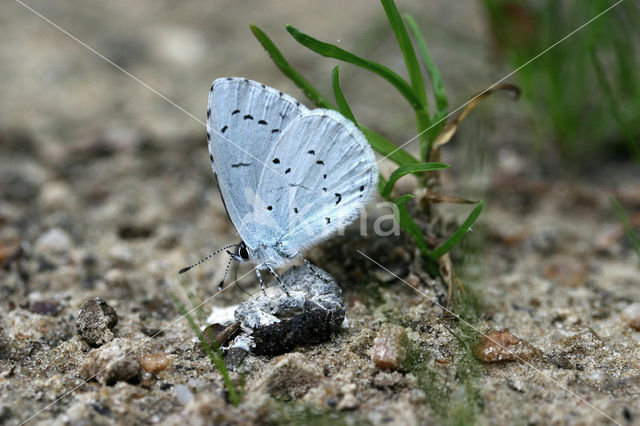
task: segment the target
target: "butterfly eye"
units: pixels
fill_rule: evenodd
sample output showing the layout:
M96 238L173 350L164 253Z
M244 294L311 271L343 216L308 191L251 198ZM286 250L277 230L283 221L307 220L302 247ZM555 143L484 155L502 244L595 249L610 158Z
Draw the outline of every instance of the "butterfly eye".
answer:
M245 244L243 243L242 243L239 248L239 253L240 257L244 260L248 260L249 259L249 255Z

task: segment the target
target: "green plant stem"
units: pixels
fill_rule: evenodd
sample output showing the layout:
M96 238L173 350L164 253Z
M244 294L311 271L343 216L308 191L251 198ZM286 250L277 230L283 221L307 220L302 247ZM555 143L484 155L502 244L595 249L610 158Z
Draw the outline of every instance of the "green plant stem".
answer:
M240 404L241 398L239 394L236 390L225 364L223 356L219 346L213 337L207 341L204 336L204 335L199 327L184 305L180 301L175 294L169 293L174 302L178 307L179 311L186 319L190 327L200 342L205 352L216 368L221 374L230 399L233 405L236 406Z

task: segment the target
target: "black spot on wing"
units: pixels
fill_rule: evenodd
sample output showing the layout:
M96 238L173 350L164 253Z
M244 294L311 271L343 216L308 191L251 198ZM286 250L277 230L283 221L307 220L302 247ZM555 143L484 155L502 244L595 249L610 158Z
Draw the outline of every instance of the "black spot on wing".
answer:
M297 207L293 207L295 208L293 209L296 214L298 213L298 211Z
M313 155L315 155L315 151L314 150L310 150L306 153Z
M210 161L213 162L214 160L212 154L209 154Z
M325 180L327 178L327 174L324 174L323 177Z
M277 133L281 131L278 129L273 129L272 128L271 133Z
M288 174L291 170L291 168L287 168L285 171L285 174Z
M229 127L225 125L221 130L221 133L225 133L225 132L228 128Z
M253 120L253 116L252 116L249 114L245 115L244 115L243 119L246 120Z
M241 110L237 109L235 110L230 114L233 115L240 113L240 111Z
M207 108L207 119L209 119L211 115L211 109L209 108Z
M364 185L363 185L359 188L360 192L364 191L365 187Z
M316 164L320 165L324 165L324 162L322 160L318 160L317 162L316 160Z
M247 163L239 162L241 163L237 163L231 164L231 168L246 167L251 165L251 163Z
M259 119L258 124L263 125L267 125L268 123L264 120L260 120Z
M328 225L330 222L331 221L329 217L325 217L325 219Z
M342 198L341 194L339 193L335 193L336 198L337 196L336 205L337 205L341 202Z
M279 158L275 158L271 161L275 164L279 164L280 162Z
M271 206L267 206L267 210L271 211L273 208L273 206L269 205Z

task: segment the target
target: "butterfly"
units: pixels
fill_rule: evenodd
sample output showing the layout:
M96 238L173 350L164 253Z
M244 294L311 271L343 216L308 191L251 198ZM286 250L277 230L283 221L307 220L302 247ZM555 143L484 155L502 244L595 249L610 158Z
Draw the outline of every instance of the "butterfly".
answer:
M291 262L298 256L311 268L310 263L301 255L304 250L335 234L343 227L355 220L376 189L379 173L374 155L366 138L353 122L335 111L326 109L309 109L292 97L258 82L242 78L228 78L215 79L211 87L207 112L207 136L209 155L225 209L242 241L220 249L195 264L182 269L181 273L201 263L224 249L231 255L220 289L224 283L231 260L253 262L259 282L263 285L261 271L268 271L282 283L275 269Z

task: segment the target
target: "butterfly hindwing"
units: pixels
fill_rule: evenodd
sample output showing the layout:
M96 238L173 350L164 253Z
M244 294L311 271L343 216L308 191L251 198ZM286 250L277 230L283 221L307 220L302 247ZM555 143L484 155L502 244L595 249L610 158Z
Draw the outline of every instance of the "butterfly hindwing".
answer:
M277 175L275 165L266 160L267 155L289 124L308 109L290 96L257 82L240 78L222 78L213 82L211 89L207 114L207 133L209 152L213 170L217 178L221 194L231 220L243 240L250 246L254 246L265 231L273 226L269 217L257 217L254 208L260 203L256 198L260 176Z
M268 212L277 224L281 234L270 236L287 250L299 251L336 232L356 218L377 187L378 171L374 155L365 137L353 123L335 111L317 109L304 112L288 126L273 145L266 158L281 174L274 175L271 170L263 170L257 192L267 207L273 207Z

